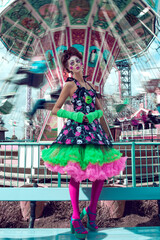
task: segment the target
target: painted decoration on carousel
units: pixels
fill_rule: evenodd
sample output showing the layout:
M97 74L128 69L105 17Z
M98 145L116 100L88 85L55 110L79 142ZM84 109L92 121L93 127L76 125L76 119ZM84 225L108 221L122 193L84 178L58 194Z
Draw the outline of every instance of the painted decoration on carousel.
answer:
M48 0L29 0L28 1L30 4L41 17L48 26L52 28L58 27L62 26L63 22L62 12L60 8L61 8L59 1L55 1L57 2L55 4L54 1Z
M66 1L66 3L68 10L70 22L70 24L75 25L86 25L88 21L89 15L92 8L93 0L68 0L70 1Z

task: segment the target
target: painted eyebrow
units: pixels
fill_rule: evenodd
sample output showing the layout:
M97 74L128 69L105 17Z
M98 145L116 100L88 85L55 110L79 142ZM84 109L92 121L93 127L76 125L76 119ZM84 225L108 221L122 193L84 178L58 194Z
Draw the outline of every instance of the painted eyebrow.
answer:
M73 62L77 60L81 60L78 58L78 57L74 59L76 60L72 60L68 62L70 63Z
M72 59L69 63L69 64L75 61L73 60Z

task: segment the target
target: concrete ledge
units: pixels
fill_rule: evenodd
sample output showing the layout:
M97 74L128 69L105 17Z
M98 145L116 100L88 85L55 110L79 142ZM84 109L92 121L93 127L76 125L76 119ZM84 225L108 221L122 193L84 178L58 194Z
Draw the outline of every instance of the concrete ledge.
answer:
M0 188L0 201L70 201L70 197L68 188L63 187L59 188L54 187L52 188L20 188L16 187L18 188ZM104 187L101 193L99 200L155 200L160 199L160 187L113 187L109 186L111 187ZM90 200L91 191L91 187L83 187L85 188L80 188L80 195L79 200Z
M110 228L100 229L97 233L91 232L88 233L87 240L99 239L100 240L138 240L151 240L160 239L160 227L135 227L133 228ZM44 229L12 229L8 228L10 229L0 229L0 240L34 240L67 240L76 240L75 236L71 233L69 228L62 228L48 229L50 228Z

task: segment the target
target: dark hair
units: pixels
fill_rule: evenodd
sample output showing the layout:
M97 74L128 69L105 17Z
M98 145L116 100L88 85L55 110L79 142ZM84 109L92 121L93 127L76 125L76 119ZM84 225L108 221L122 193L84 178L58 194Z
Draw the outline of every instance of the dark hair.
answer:
M70 73L72 71L69 71L68 66L68 60L71 58L69 57L76 56L80 59L82 60L83 56L82 55L77 49L73 47L69 47L69 48L68 50L64 50L64 51L61 57L61 61L62 65L67 71L68 72Z

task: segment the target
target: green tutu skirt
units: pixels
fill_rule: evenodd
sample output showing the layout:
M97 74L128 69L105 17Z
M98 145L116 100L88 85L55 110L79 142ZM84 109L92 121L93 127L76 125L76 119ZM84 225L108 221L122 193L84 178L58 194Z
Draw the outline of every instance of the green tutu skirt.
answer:
M126 157L122 157L122 153L118 150L108 146L102 145L95 145L91 144L85 145L66 145L55 143L50 148L42 150L42 158L46 167L54 172L65 173L72 176L75 180L79 182L83 180L88 179L92 181L98 180L104 180L119 174L125 167Z

